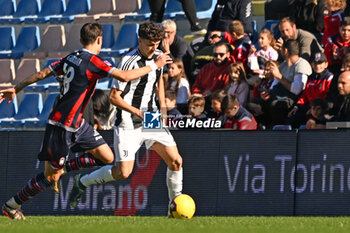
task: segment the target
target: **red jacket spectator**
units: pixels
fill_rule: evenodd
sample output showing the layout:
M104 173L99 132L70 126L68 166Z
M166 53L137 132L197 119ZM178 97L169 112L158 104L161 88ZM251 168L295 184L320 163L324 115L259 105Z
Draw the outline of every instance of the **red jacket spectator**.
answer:
M330 15L325 15L324 18L324 22L325 28L323 33L322 44L324 45L328 44L327 43L328 38L335 35L339 32L339 28L341 24L343 17L343 10L338 10L338 11L333 13Z
M244 107L240 106L239 110L233 118L227 118L224 123L224 128L227 128L237 130L256 130L257 128L257 123L253 115L247 110Z

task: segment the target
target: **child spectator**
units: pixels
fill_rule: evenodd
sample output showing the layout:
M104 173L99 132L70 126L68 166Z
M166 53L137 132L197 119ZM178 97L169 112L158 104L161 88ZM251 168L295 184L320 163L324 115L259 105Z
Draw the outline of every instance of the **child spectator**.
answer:
M338 33L339 28L343 19L343 12L346 7L346 0L325 0L325 5L327 9L325 12L326 14L324 17L324 26L325 26L322 40L322 44L325 46L329 37L331 37Z
M203 120L207 119L207 114L205 110L205 98L203 97L198 96L194 96L190 98L188 103L189 107L189 113L193 119L194 118L195 118L199 120Z
M179 104L185 104L190 95L190 90L189 83L186 76L183 62L180 60L174 60L172 64L171 63L168 71L169 81L168 80L169 86L168 90L169 89L175 92L176 96L176 103Z
M167 90L165 93L165 103L167 110L167 118L168 122L169 120L173 121L176 120L181 119L182 114L180 112L176 107L176 96L175 92L171 90Z
M237 130L256 130L257 128L257 123L254 117L250 112L240 105L236 96L228 95L226 96L225 96L221 104L221 108L226 117L226 119L224 123L224 128L227 128Z
M265 63L270 60L272 60L276 61L278 58L278 53L274 48L276 41L271 31L265 28L260 32L258 40L258 43L261 48L260 50L256 51L256 50L255 46L250 49L250 53L248 56L248 65L253 74L257 74L259 78L262 78L264 74L265 68ZM257 76L255 75L255 77L252 77L248 79L248 83L253 86L256 80L257 80Z
M98 130L108 130L113 128L114 124L114 118L116 110L115 106L110 103L108 94L104 91L99 89L96 89L94 95L93 93L92 99L94 114L94 128Z
M208 114L208 118L213 118L216 120L220 120L222 123L224 119L224 115L221 111L221 103L223 99L226 95L226 92L223 90L216 90L211 96L211 109Z
M328 104L326 100L319 98L317 98L312 101L310 112L310 117L308 121L306 123L306 129L325 129L327 120L325 116L325 114L328 108Z
M230 95L236 95L238 99L240 105L245 106L246 106L248 100L249 92L249 86L246 80L246 75L242 63L234 63L229 66L229 74L230 78L228 82L225 87L225 91Z
M307 119L306 114L310 108L310 105L314 99L318 98L325 99L330 88L331 82L332 84L333 75L327 68L328 64L326 56L322 53L316 53L312 60L311 65L313 72L308 78L305 88L301 96L297 102L297 105L290 111L288 115L290 117L291 122L290 124L295 128L299 127L302 123L303 125Z
M269 72L266 71L269 70L270 70L272 66L273 63L275 63L278 68L279 66L279 61L269 60L265 63L264 68L265 66L264 74L262 77L262 78L257 79L255 82L253 90L253 100L259 98L260 98L260 93L263 91L268 92L274 80L274 76Z

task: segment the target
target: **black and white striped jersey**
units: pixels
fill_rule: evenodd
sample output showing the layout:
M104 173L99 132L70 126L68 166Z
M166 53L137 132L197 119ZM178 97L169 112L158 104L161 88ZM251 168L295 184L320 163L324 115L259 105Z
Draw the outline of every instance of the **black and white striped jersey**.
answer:
M157 106L155 101L157 86L159 78L163 72L163 68L151 72L143 76L138 79L128 82L122 82L114 79L111 87L123 91L121 95L126 103L143 111L157 111ZM122 70L128 70L140 68L148 65L154 62L154 59L163 51L157 50L151 59L145 58L137 48L124 56L119 64L118 68ZM121 110L117 109L115 125L121 127L131 129L137 128L142 126L142 120L136 116L126 111Z

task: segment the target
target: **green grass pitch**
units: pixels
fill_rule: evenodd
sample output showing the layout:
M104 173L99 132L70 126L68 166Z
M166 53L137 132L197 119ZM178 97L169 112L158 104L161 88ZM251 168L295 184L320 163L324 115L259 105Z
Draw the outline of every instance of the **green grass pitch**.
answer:
M218 232L255 233L260 232L273 233L292 232L305 233L309 232L316 233L323 233L350 232L350 217L195 217L189 220L184 220L170 219L166 217L141 217L127 216L123 217L117 216L27 216L25 221L20 221L12 220L4 216L0 216L0 232L17 233L86 233L94 232L109 233L123 232L124 233L147 233L190 232L211 233Z

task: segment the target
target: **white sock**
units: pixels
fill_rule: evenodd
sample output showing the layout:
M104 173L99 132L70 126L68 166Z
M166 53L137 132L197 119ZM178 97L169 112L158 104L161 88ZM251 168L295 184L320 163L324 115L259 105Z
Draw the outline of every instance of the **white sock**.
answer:
M82 184L86 187L87 187L93 184L100 184L109 182L115 180L112 175L112 170L113 165L106 165L97 170L96 170L89 174L82 176L80 180Z
M183 183L182 185L183 175L183 171L182 167L181 170L177 171L173 171L168 168L167 171L166 177L166 181L168 189L169 200L171 200L176 196L182 193Z
M20 208L22 206L16 202L13 196L12 198L7 201L6 204L8 206L14 209Z

